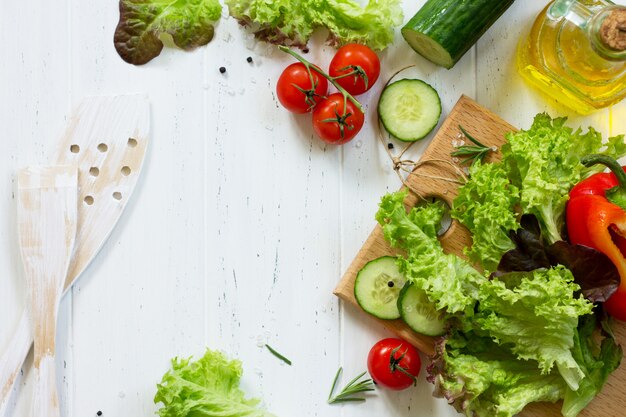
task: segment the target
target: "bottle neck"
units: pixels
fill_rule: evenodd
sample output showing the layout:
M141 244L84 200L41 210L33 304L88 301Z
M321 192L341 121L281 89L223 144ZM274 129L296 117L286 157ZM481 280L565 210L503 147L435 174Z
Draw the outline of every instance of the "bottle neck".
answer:
M593 15L586 25L586 30L591 43L595 51L601 56L606 59L616 61L626 61L626 7L614 5L602 9Z

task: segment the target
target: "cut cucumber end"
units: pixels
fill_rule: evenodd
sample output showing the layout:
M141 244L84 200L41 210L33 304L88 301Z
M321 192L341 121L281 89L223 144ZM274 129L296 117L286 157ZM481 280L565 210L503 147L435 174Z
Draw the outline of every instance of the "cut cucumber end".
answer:
M441 102L438 94L434 88L422 80L412 79L403 79L387 85L381 94L378 105L378 111L380 119L387 131L400 141L411 142L422 139L436 127L441 114Z
M444 47L429 37L408 27L401 28L401 34L412 49L428 60L436 64L444 67L448 69L452 68L456 62L451 56L449 52L442 48Z
M354 294L357 301L361 308L368 313L378 318L388 320L400 318L400 313L398 309L398 298L401 291L405 284L406 280L404 276L400 271L397 265L397 258L390 256L385 256L373 260L367 263L359 272L356 278L354 289Z
M441 317L441 313L437 310L435 306L427 297L424 291L409 283L407 283L400 293L398 300L398 307L401 317L411 329L421 334L429 336L442 336L445 332L445 320Z

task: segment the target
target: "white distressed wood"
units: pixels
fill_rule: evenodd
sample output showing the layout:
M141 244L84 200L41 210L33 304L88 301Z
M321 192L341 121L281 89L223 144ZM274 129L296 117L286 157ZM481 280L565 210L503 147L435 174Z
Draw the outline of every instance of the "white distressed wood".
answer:
M76 238L78 179L76 167L71 165L31 167L21 170L18 176L18 208L17 213L19 244L28 292L28 306L34 342L35 389L31 405L31 416L60 417L59 399L57 393L55 356L56 346L56 328L59 306Z
M72 339L74 356L73 416L94 416L98 410L109 416L132 416L153 415L156 409L152 401L156 384L168 367L170 358L202 352L205 345L204 334L205 313L204 296L206 271L204 257L208 250L204 237L204 141L202 136L205 116L202 82L204 74L202 49L192 53L166 49L159 58L144 67L133 67L122 61L113 48L112 36L118 17L117 3L108 1L73 1L71 25L73 36L71 41L73 77L72 92L75 103L86 94L108 94L139 93L147 95L151 104L152 125L148 150L142 176L122 218L96 259L74 286L73 325Z
M9 415L8 412L11 394L18 379L22 365L32 345L33 337L29 316L26 308L24 308L20 317L16 329L11 338L11 344L7 346L0 357L0 416Z
M2 148L0 161L0 277L0 352L13 344L12 336L17 326L26 301L26 291L17 241L16 203L15 198L17 190L15 173L22 167L28 165L43 165L51 163L49 150L70 111L69 90L71 76L69 42L70 32L67 0L58 0L53 7L47 6L44 1L35 1L21 4L10 2L0 2L0 39L2 54L0 61L0 122L0 141ZM33 374L26 368L18 374L17 382L19 389L12 392L7 405L8 415L17 416L28 414L32 396ZM71 364L64 368L62 363L72 349L65 339L59 338L57 342L58 382L71 381ZM61 393L61 411L67 410L69 393ZM66 298L61 305L60 313L62 317L71 298ZM70 327L71 323L65 319L66 326ZM32 354L28 361L32 364ZM29 22L26 30L25 21Z
M152 104L151 148L136 193L110 239L61 306L58 365L65 372L59 385L64 417L93 416L100 409L105 416L133 417L153 414L155 386L173 356L201 355L205 346L225 350L244 361L243 387L250 395L262 396L267 407L280 416L301 415L378 417L382 416L455 416L444 401L431 399L432 387L422 380L415 390L398 393L379 391L365 403L328 407L324 402L337 366L343 365L347 378L365 369L365 357L370 346L386 333L361 314L342 308L330 292L373 225L376 205L382 193L399 185L372 133L373 114L368 112L364 132L343 148L326 146L314 137L307 116L293 116L278 108L273 93L275 80L290 58L253 45L233 20L224 18L217 27L216 38L208 46L191 53L165 49L161 56L142 68L123 63L113 49L112 36L117 19L117 2L98 0L70 0L58 2L0 3L0 39L4 49L0 67L0 141L0 211L5 226L0 234L0 348L6 347L19 319L24 296L16 253L15 211L9 174L19 166L42 161L65 124L71 108L87 95L134 93L147 94ZM395 45L383 53L383 78L405 64L417 64L416 73L437 87L442 96L445 113L463 92L519 126L529 126L533 115L545 109L554 114L564 114L527 87L517 75L513 59L518 36L546 2L518 1L466 57L450 71L433 66L413 53L398 35ZM572 119L615 134L625 131L623 104L594 116ZM32 377L18 377L19 393L11 396L10 411L17 417L26 416ZM325 66L334 51L320 45L324 34L318 34L307 57ZM257 344L269 343L295 362L292 368L282 364ZM406 20L424 3L403 1ZM363 96L371 112L379 86ZM24 30L22 14L35 24ZM228 68L225 76L217 72L220 65Z
M291 415L297 410L310 410L310 415L339 416L340 408L325 405L327 392L338 365L339 326L337 300L328 296L340 272L339 217L338 204L340 192L341 148L326 145L314 137L308 115L293 115L281 109L274 95L276 78L285 66L294 61L288 55L260 45L251 50L246 48L244 34L233 20L221 22L218 32L218 43L210 45L205 53L207 90L205 96L208 118L205 125L206 197L207 285L206 289L207 317L207 345L227 351L243 360L245 371L243 385L250 395L261 396L269 409L277 415ZM266 342L293 361L293 366L286 366L264 348ZM331 49L321 48L310 53L309 58L315 60L327 59ZM225 77L218 72L220 64L228 68ZM253 58L253 64L246 63L247 55Z

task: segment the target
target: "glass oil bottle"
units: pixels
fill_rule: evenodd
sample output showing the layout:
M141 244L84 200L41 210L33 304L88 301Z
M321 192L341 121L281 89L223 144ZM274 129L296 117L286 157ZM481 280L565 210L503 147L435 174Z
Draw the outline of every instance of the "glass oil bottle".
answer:
M581 114L587 114L620 101L626 96L626 7L616 5L606 0L556 0L548 5L538 16L529 34L520 41L517 58L518 69L525 80L555 100Z

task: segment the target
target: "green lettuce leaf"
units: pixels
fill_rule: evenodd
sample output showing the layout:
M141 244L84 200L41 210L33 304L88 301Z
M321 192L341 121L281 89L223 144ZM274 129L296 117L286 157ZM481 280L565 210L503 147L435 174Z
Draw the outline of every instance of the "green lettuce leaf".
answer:
M435 383L435 395L445 397L459 411L473 417L511 417L520 412L528 403L540 401L555 401L571 395L571 410L575 406L584 406L596 395L604 380L597 387L593 381L589 390L589 360L584 357L589 351L582 348L593 345L590 333L577 330L579 316L582 324L590 315L592 304L583 298L575 298L574 293L577 289L568 270L560 266L555 268L503 275L485 283L479 288L479 299L474 317L457 316L457 327L438 343L434 360L428 368L428 380ZM605 346L611 358L617 357L614 342ZM614 360L601 371L604 378L615 368ZM595 322L589 325L592 332ZM575 413L565 417L575 417Z
M485 283L480 287L478 311L473 319L473 324L477 330L494 339L498 344L510 346L511 351L520 359L537 361L543 374L548 374L555 365L565 381L572 390L576 390L585 374L572 354L574 339L579 317L592 312L593 304L581 296L573 296L581 288L573 282L572 272L562 266L557 266L550 269L540 269L528 272L506 274Z
M374 49L381 50L388 46L393 40L395 27L402 23L402 13L399 0L370 0L364 8L355 0L278 0L274 1L258 0L226 0L230 15L246 26L251 26L257 39L273 43L304 48L316 28L326 28L329 32L328 42L334 46L350 43L358 43L365 44Z
M516 247L509 237L509 230L516 230L520 227L517 221L514 209L520 200L519 189L510 183L504 165L494 163L482 164L478 162L470 166L470 177L467 183L460 187L458 195L453 202L452 217L458 220L471 232L473 242L471 247L464 251L471 261L481 265L485 270L494 271L504 253Z
M384 236L391 245L405 250L408 256L399 258L400 268L408 280L425 292L429 299L433 302L438 310L445 310L448 314L461 313L471 317L478 295L478 288L487 280L467 262L452 254L445 254L437 238L437 234L443 214L443 207L438 204L429 204L417 206L407 213L403 201L408 193L404 191L386 195L382 198L376 218L383 228Z
M436 355L427 369L429 381L435 384L435 396L446 398L457 410L468 416L481 417L512 417L519 413L528 403L540 401L554 402L564 397L567 386L557 372L542 374L537 363L533 361L521 361L505 347L496 343L489 338L479 336L472 332L466 334L459 332L454 332L446 338L440 339L436 346Z
M184 417L201 416L212 417L274 417L272 414L258 407L259 399L246 399L243 392L239 388L240 379L243 373L240 361L230 360L220 352L207 350L204 356L196 361L174 358L171 363L172 367L163 377L161 383L157 385L157 392L154 399L155 404L160 402L164 405L157 413L162 417Z
M123 60L134 65L141 65L148 62L160 54L163 44L159 37L163 34L170 34L177 46L188 51L207 44L214 36L214 23L221 17L221 5L219 0L119 0L120 18L114 36L114 44L118 53Z
M562 408L563 417L574 417L587 406L596 395L600 392L610 373L619 367L623 355L622 348L616 342L611 332L602 331L602 339L599 346L593 336L597 322L596 315L588 315L580 317L577 332L574 339L574 347L571 352L586 376L581 382L578 390L574 391L570 389L566 391Z
M596 167L592 169L586 168L580 163L580 158L588 154L601 153L610 155L617 159L625 155L626 147L622 137L611 138L606 146L603 145L601 135L591 127L585 134L579 129L575 131L569 127L565 126L566 118L553 118L544 113L536 116L530 129L507 133L508 143L501 147L509 178L521 191L521 212L536 215L549 244L561 240L560 232L564 223L564 212L570 188L584 178L600 169Z

